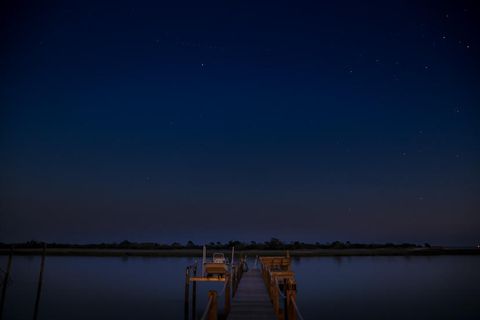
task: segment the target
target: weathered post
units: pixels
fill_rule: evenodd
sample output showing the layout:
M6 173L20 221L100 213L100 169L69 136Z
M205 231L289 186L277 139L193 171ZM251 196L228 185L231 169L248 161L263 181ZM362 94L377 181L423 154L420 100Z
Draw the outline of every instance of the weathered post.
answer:
M209 310L208 311L208 315L207 319L210 320L217 320L217 292L213 290L210 290L208 294L209 299L212 299Z
M207 262L206 259L206 247L204 244L203 248L202 259L202 277L205 277L205 263Z
M269 294L273 303L274 287L274 283L272 281L273 279L269 272L267 275L267 282Z
M296 297L296 289L293 282L289 278L288 282L285 283L286 287L285 295L286 297L286 314L285 312L286 319L291 320L295 320L297 319L294 304Z
M2 285L2 295L0 301L0 320L2 319L3 312L7 285L8 287L8 282L10 275L11 266L12 262L13 251L13 247L11 247L10 250L8 258L6 273L5 274Z
M233 296L235 291L235 285L234 281L235 277L234 268L232 265L231 269L230 278L229 276L230 286L230 296L233 300Z
M184 319L187 320L189 319L189 287L190 277L189 279L190 271L190 266L188 266L187 268L186 266L185 283L184 303Z
M231 296L230 290L231 288L230 274L226 274L226 280L225 278L226 283L225 294L225 303L224 307L225 313L227 316L230 310Z
M286 278L284 278L283 284L284 290L283 288L284 294L284 320L288 320L290 319L289 314L289 307L291 307L288 301L289 299L288 292L290 291L287 289L288 283Z
M291 263L290 254L289 250L287 250L286 255L286 257L288 261L287 271L291 271Z
M43 283L43 277L45 260L46 250L46 243L44 243L42 252L40 270L38 284L36 298L35 307L34 312L33 319L36 320L38 316L39 305L41 294L42 287Z
M279 294L278 287L276 284L276 280L274 279L270 284L272 293L272 297L271 295L274 310L277 317L281 315L279 303Z
M236 266L232 266L232 297L234 297L236 292L238 283L237 282L237 268Z
M197 284L196 281L193 281L192 286L192 320L195 320L196 318L196 288ZM193 268L193 276L196 276L197 274L197 262L195 262L195 264Z

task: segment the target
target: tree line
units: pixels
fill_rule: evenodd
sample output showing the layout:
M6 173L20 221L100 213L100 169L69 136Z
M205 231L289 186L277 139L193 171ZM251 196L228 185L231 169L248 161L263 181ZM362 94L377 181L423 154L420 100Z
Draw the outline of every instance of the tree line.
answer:
M248 242L244 242L236 240L231 240L227 242L210 242L205 244L209 249L224 250L228 250L234 247L238 250L290 250L313 249L365 249L388 248L417 248L422 246L410 243L402 243L398 244L390 243L352 243L348 241L344 242L338 241L323 243L318 242L312 243L302 242L298 241L284 242L276 238L271 238L269 241L261 242L252 241ZM103 243L81 244L57 243L54 242L48 243L32 240L27 242L10 244L4 243L0 243L0 248L8 248L12 247L19 248L42 248L45 244L50 248L67 248L90 249L141 249L145 250L172 249L201 249L204 244L197 244L190 240L184 243L175 242L168 244L152 242L133 242L126 240L121 242ZM429 243L425 243L422 247L430 247Z

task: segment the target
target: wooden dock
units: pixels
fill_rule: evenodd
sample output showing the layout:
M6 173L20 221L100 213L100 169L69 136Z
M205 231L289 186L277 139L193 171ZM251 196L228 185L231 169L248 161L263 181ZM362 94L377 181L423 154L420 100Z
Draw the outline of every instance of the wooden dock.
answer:
M276 320L277 318L272 307L271 301L263 280L260 270L251 270L244 274L240 283L239 284L236 294L233 300L230 312L227 319L232 320L255 319Z
M224 286L220 293L215 290L210 290L208 294L209 298L204 310L201 320L216 320L220 319L237 320L247 319L282 320L303 320L296 303L296 283L294 273L291 269L291 259L287 252L287 256L265 257L258 257L255 261L255 268L247 271L246 258L241 258L237 264L231 266L231 270L219 275L208 274L196 277L196 265L187 267L186 271L185 294L185 320L196 319L195 301L196 291L195 282L224 281ZM192 308L190 313L189 292L189 285L191 281L194 285L192 295ZM219 307L219 298L223 296L224 308ZM261 269L256 269L257 261L258 261ZM191 270L194 270L193 276Z

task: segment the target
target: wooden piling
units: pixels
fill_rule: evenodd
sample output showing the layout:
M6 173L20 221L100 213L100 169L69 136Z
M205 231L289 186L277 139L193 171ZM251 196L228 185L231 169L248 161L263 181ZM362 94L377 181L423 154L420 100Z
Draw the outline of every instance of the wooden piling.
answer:
M34 311L33 320L36 320L38 316L39 305L40 301L41 294L43 282L43 277L45 261L46 249L46 245L44 242L43 249L41 259L40 271L39 276L37 290L35 306Z
M294 305L294 304L296 297L296 289L294 285L291 280L289 280L285 282L286 288L285 286L286 306L285 319L291 320L295 320L297 319L296 312Z
M275 314L279 317L281 316L281 313L279 301L279 293L278 288L275 282L275 280L273 281L271 281L272 301Z
M197 285L196 281L193 281L192 286L192 310L191 314L192 316L192 320L195 320L196 318L196 299ZM197 274L197 265L196 262L193 268L193 276L195 277Z
M231 286L230 275L227 274L226 276L225 291L225 297L224 312L227 316L230 310L231 300Z
M184 319L187 320L189 319L189 290L190 276L189 278L190 272L190 267L189 265L186 269L185 279L185 283L184 302Z
M288 284L287 279L284 279L283 284L284 303L284 320L288 320L290 319L289 314L289 309L290 305L288 299L289 301L289 297L287 293L288 292L287 287ZM288 251L287 252L288 254Z
M232 298L235 296L237 285L237 270L236 266L232 266Z
M0 301L0 320L3 318L3 313L5 300L6 294L6 290L10 276L11 267L13 254L13 247L11 247L10 250L8 258L7 267L4 279L3 278L2 289L2 293Z
M208 311L208 315L207 319L210 320L217 320L217 292L213 290L210 290L208 294L209 299L212 299L209 310Z

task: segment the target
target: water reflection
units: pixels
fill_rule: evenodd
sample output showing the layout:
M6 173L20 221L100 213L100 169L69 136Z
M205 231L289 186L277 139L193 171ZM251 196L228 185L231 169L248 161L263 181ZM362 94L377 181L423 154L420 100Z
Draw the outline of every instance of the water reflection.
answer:
M480 256L439 256L437 257L341 257L303 258L301 264L293 264L296 273L298 288L298 303L305 317L311 319L403 319L407 318L424 319L477 319L480 312L480 289L477 284L480 283Z
M298 286L298 303L306 319L403 319L407 318L424 319L476 319L480 313L480 290L478 286L480 282L480 257L470 256L440 257L325 257L294 258L293 264ZM39 319L183 319L183 296L185 267L193 262L195 258L152 258L130 257L121 258L89 257L47 257ZM32 319L35 293L40 261L39 257L15 257L12 266L12 280L6 296L4 319ZM200 315L205 304L208 290L213 287L220 291L222 284L207 283L198 285L197 312ZM0 257L0 267L5 268L6 257ZM252 258L249 265L253 266Z

